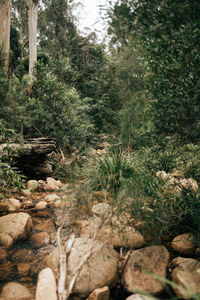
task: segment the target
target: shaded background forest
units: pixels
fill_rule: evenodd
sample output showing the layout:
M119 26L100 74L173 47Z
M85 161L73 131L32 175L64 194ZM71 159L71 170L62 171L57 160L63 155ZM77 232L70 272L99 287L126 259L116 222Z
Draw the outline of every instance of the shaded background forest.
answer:
M76 147L86 147L96 134L108 132L121 137L123 144L135 148L152 144L160 140L177 140L181 143L198 141L200 132L199 73L199 37L200 29L199 20L200 4L196 1L120 1L108 7L107 17L109 24L108 34L110 35L109 50L105 51L105 46L96 42L95 32L83 37L78 31L73 11L73 1L51 1L40 2L38 21L38 32L37 77L31 87L27 74L28 70L28 33L27 6L26 1L13 1L11 33L11 45L9 69L9 77L3 67L3 55L1 55L1 113L2 126L13 129L23 137L36 136L48 136L56 138L59 146Z
M198 188L200 181L200 150L199 146L200 128L200 79L199 75L200 59L200 1L160 0L122 0L108 6L107 13L109 42L106 46L97 42L94 32L85 37L78 31L73 13L73 1L55 0L43 1L38 13L38 53L34 80L30 81L28 70L29 64L27 10L26 1L13 1L9 69L8 74L4 67L4 55L1 51L0 70L0 100L1 139L7 141L15 139L19 141L29 137L47 136L56 140L58 150L62 148L62 153L77 157L79 178L84 177L88 196L95 190L106 190L111 194L113 203L120 210L129 209L136 221L142 220L141 231L149 230L157 235L158 240L165 234L171 235L188 232L188 228L195 233L200 233L200 196ZM16 183L16 173L12 173L9 162L1 162L2 187ZM88 149L98 147L104 135L111 146L107 155L92 160ZM159 171L163 171L171 176L178 191L161 178L154 175ZM64 178L72 174L67 168L59 165L57 160L58 168L57 175ZM22 30L19 21L19 12L22 7ZM78 201L84 201L84 194L79 193ZM180 184L181 180L190 180Z

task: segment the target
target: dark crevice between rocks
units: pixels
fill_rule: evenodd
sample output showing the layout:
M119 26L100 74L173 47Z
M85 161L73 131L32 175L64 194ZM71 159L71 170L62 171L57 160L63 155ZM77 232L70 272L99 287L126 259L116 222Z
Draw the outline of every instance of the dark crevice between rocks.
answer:
M49 138L43 137L38 138L28 139L21 143L4 143L0 144L0 153L2 160L8 160L11 156L12 160L12 166L13 166L19 169L19 171L27 177L27 179L44 179L49 176L51 176L53 172L51 164L48 161L48 154L49 154L56 149L56 145L55 140Z
M16 159L15 165L20 171L20 172L26 176L28 180L33 179L38 180L43 179L43 180L52 175L53 174L53 170L51 164L48 162L46 154L42 154L38 155L23 155Z

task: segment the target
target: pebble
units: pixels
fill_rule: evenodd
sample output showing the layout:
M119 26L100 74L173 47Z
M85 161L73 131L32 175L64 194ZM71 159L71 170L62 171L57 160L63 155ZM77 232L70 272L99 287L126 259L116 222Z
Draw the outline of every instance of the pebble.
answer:
M48 205L49 204L45 201L41 201L39 202L35 205L35 209L40 210L46 209Z
M51 203L55 201L60 200L60 197L58 195L54 194L49 194L51 195L47 195L44 199L46 201L50 203Z
M18 210L22 208L22 203L18 200L14 198L9 198L10 205L9 206L9 211L13 211Z

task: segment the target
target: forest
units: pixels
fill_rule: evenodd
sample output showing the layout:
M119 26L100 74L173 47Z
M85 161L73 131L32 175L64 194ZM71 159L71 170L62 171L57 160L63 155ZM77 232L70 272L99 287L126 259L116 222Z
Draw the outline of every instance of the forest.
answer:
M51 177L72 187L73 197L70 206L79 211L79 217L87 214L87 219L91 217L91 210L94 205L107 204L118 219L125 218L128 226L137 229L144 237L146 247L161 245L169 249L172 259L179 254L179 258L195 260L199 265L200 233L200 106L200 0L127 0L107 1L105 19L108 25L107 32L107 43L99 42L95 32L83 35L77 27L77 19L75 12L76 0L0 0L0 200L1 204L12 195L22 195L29 180L46 179L24 174L17 163L20 153L12 150L12 143L23 144L26 140L45 138L55 143L55 150L48 155L48 163L52 169ZM143 286L137 288L143 291L147 298L130 298L130 300L155 299L200 299L200 289L194 278L200 279L199 275L193 274L190 267L191 275L187 278L175 279L175 275L167 276L163 283L161 278L153 278L168 287L155 292ZM105 299L128 299L129 293L138 293L135 289L125 287L131 283L126 283L123 288L126 294L116 293ZM172 245L177 236L187 236L181 247L190 243L189 251ZM31 197L35 197L38 193L32 188ZM79 299L85 299L90 295L86 293ZM128 268L127 262L121 272ZM59 300L65 300L64 296L59 296ZM1 144L6 145L2 152ZM0 237L0 246L4 245ZM117 244L117 249L122 246ZM125 282L126 276L122 275Z

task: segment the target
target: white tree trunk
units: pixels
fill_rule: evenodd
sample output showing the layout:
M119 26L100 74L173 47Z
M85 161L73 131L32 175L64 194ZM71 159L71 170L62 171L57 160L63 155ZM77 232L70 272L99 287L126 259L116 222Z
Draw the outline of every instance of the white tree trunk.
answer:
M37 60L37 26L38 6L38 0L28 0L28 18L29 38L29 75L32 81L34 78L34 66Z
M5 66L8 71L9 64L9 60L10 42L10 18L11 6L12 4L11 0L0 0L0 44L1 44L3 48L3 52L5 53Z
M20 37L19 39L21 46L23 42L23 34L22 19L22 12L23 11L19 10L19 37Z

